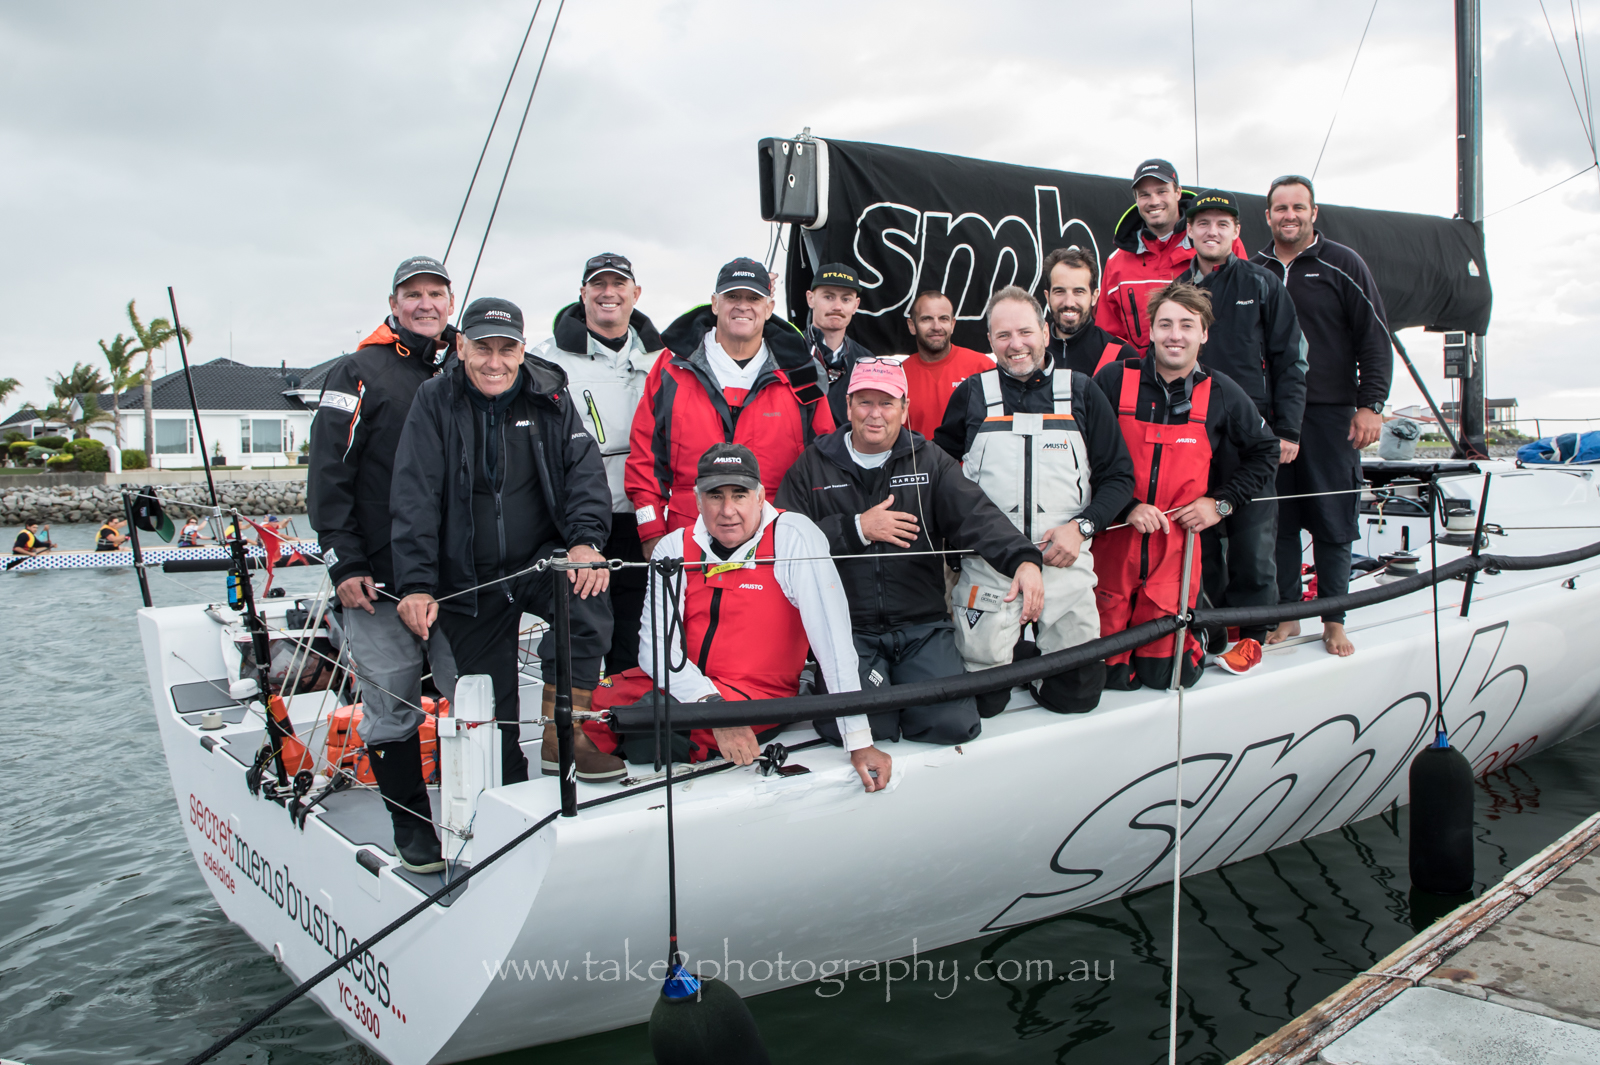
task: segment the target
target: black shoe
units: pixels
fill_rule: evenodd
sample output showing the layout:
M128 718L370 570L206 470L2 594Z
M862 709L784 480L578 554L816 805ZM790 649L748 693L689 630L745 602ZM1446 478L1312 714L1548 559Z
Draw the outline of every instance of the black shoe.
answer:
M1106 685L1108 670L1104 663L1097 661L1073 670L1045 678L1033 687L1035 697L1042 707L1058 714L1086 713L1097 708L1101 692Z
M447 864L442 854L440 843L430 826L420 830L414 823L402 828L396 828L396 845L401 864L405 869L417 873L433 873L445 871Z
M369 762L393 824L396 852L404 867L414 872L439 872L445 868L439 841L432 822L432 809L421 769L421 745L419 736L414 734L407 739L368 746Z
M1122 691L1133 691L1143 687L1133 663L1129 662L1107 664L1104 688L1109 690Z
M977 710L981 718L986 720L997 716L1005 710L1010 699L1011 689L1007 688L998 691L983 693L976 696Z

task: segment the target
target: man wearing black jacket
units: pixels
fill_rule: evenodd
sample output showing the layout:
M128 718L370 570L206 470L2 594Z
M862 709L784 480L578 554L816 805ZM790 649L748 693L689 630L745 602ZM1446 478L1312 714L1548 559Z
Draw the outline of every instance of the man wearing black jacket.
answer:
M871 355L868 350L847 335L847 329L860 305L860 283L854 269L846 264L835 263L822 266L815 274L807 298L810 321L804 333L813 357L826 369L828 380L828 401L836 426L847 422L846 395L849 377L858 358Z
M389 500L396 450L417 390L450 361L456 332L448 323L455 304L444 264L428 256L412 256L397 267L389 300L391 314L354 352L343 357L328 374L311 429L307 492L309 517L338 596L343 629L360 684L363 710L358 728L381 793L390 810L399 858L409 870L428 872L444 868L421 770L421 681L425 659L431 666L435 685L447 698L453 695L455 669L447 638L436 628L416 636L398 619L393 568Z
M612 630L607 569L533 572L532 565L563 549L574 562L599 563L610 531L611 495L596 441L585 430L558 366L525 354L521 311L507 300L485 298L474 301L464 313L458 363L419 391L398 447L390 504L401 618L414 633L425 633L438 621L450 638L461 674L487 674L492 679L502 744L502 783L526 781L528 766L519 746L518 623L523 612L552 617L554 594L567 594L555 582L570 581L573 705L588 710ZM603 753L579 733L576 769L580 780L608 780L626 774L622 760ZM539 648L543 677L554 678L554 638L548 632ZM559 771L552 736L541 751L544 772Z
M1140 352L1095 324L1095 308L1099 298L1099 267L1094 254L1074 246L1055 249L1046 256L1042 272L1046 282L1046 295L1051 327L1047 353L1055 365L1091 376L1109 362L1138 357Z
M1184 279L1209 294L1215 318L1200 356L1202 366L1221 372L1243 388L1279 440L1280 463L1292 462L1299 448L1300 425L1305 403L1305 344L1288 291L1268 270L1235 256L1231 249L1239 234L1238 202L1225 191L1201 192L1188 211L1189 238L1196 254ZM1204 590L1212 605L1219 607L1271 606L1278 600L1275 560L1278 510L1275 500L1248 501L1201 536ZM1270 625L1240 628L1241 640L1265 641ZM1212 649L1220 653L1223 633L1212 634ZM1219 458L1225 466L1236 461L1226 448Z
M1308 497L1282 500L1277 546L1279 596L1282 603L1300 600L1301 529L1311 532L1319 598L1343 595L1348 591L1351 547L1359 532L1360 449L1377 441L1392 377L1393 354L1383 301L1370 271L1356 251L1328 240L1314 229L1317 211L1311 180L1298 175L1284 175L1269 187L1267 220L1273 236L1273 247L1258 252L1252 260L1282 279L1296 307L1309 347L1301 452L1278 470L1277 494ZM1344 630L1342 611L1323 615L1323 639L1328 652L1345 657L1355 651ZM1277 642L1300 634L1298 621L1283 622L1268 640Z
M848 598L863 688L957 676L964 672L944 596L943 559L933 552L946 545L975 551L1011 581L1005 602L1022 599L1021 621L1037 621L1043 605L1042 555L943 451L903 425L907 407L905 374L897 360L873 357L859 361L848 383L850 422L810 445L784 476L777 506L810 516L826 536ZM908 739L948 745L976 738L982 726L975 700L971 697L869 715L874 740ZM842 743L832 719L814 722L818 732L835 744Z
M1037 651L1048 654L1087 642L1100 636L1090 538L1110 525L1133 497L1133 468L1112 407L1087 376L1062 367L1046 352L1047 330L1043 308L1022 288L1008 286L993 293L986 314L996 368L966 378L955 390L935 438L1029 541L1044 544L1045 607L1035 626ZM966 557L951 597L958 644L969 672L1011 663L1021 635L1017 605L1002 603L1006 581L984 559ZM1097 706L1105 677L1105 663L1099 661L1042 680L1033 691L1041 706L1059 713L1085 712ZM979 696L980 716L991 717L1003 711L1011 692L1003 690Z

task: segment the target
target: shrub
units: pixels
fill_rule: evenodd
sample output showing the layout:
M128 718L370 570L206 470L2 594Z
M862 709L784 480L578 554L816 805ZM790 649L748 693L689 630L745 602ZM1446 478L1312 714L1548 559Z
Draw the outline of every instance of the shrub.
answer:
M148 457L145 451L141 449L122 449L122 469L127 470L132 470L148 468Z
M68 441L63 450L76 454L83 450L104 449L105 445L101 441L90 438L81 438Z
M21 439L7 443L7 455L13 463L19 465L25 460L29 448L33 446L29 440Z
M53 451L61 449L67 445L68 441L67 437L56 435L51 436L35 438L33 442L36 445Z
M69 472L77 469L77 461L74 455L63 453L46 458L45 467L52 472Z
M110 460L109 455L104 447L78 449L76 456L79 469L88 472L110 472Z
M13 429L14 430L6 430L3 435L4 442L8 445L15 442L25 440L24 434L21 431Z

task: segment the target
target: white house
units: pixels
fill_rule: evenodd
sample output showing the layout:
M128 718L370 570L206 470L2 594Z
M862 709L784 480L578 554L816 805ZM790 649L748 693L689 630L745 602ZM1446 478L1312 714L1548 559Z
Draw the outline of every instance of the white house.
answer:
M297 465L301 444L308 439L310 424L325 376L336 360L330 360L309 369L249 366L223 357L192 366L196 405L201 415L197 434L186 379L181 369L154 380L152 394L154 435L150 466L157 468L194 468L202 465L200 436L215 464L258 468ZM121 421L123 448L144 448L143 389L131 389L114 398L108 393L94 398ZM116 439L111 422L93 425L91 435L109 445ZM81 396L74 401L76 417L91 397Z

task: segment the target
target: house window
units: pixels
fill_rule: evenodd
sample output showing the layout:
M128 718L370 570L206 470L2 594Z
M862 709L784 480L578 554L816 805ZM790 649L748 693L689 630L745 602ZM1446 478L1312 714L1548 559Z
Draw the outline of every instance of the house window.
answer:
M191 439L191 422L186 419L155 419L155 450L157 454L186 454L192 452Z
M246 453L262 454L269 453L283 453L286 449L285 442L287 433L283 419L241 419L241 452Z

